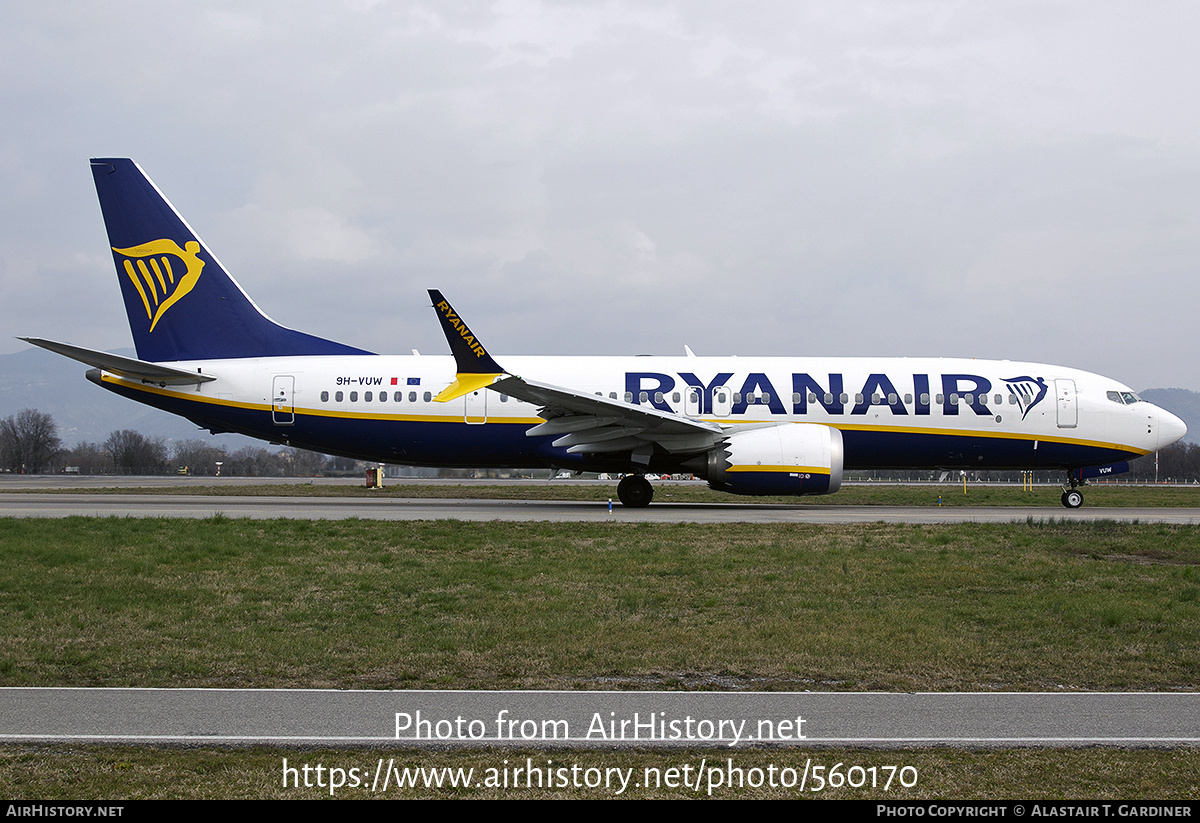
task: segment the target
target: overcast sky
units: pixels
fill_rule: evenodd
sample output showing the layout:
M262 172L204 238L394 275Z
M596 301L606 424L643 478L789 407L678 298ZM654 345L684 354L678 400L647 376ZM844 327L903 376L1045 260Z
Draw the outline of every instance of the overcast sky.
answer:
M531 2L12 2L0 4L0 333L0 353L25 348L15 335L37 335L107 350L132 345L86 159L125 155L137 160L264 310L283 324L382 353L447 352L424 290L439 287L495 354L680 354L685 342L699 354L970 356L1058 363L1110 375L1134 387L1200 387L1196 315L1200 300L1200 5L1187 2Z

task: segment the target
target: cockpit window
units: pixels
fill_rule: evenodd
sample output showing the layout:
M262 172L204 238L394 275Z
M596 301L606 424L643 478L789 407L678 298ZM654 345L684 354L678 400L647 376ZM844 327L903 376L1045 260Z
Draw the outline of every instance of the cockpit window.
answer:
M1136 393L1127 391L1108 391L1106 394L1108 399L1113 402L1119 403L1125 405L1131 405L1142 400Z

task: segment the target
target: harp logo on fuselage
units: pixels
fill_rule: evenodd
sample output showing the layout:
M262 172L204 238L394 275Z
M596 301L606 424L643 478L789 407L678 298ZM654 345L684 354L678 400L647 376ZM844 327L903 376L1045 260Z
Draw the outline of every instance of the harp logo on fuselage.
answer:
M193 289L205 264L199 257L200 245L195 240L187 241L183 249L172 239L158 239L134 247L119 249L114 247L112 251L124 257L123 268L140 297L150 323L150 333L168 309ZM179 262L173 265L172 258Z
M1016 396L1018 405L1022 412L1022 421L1028 415L1029 411L1041 401L1047 395L1048 385L1042 377L1020 376L1021 377L1005 378L1004 380L1011 393Z

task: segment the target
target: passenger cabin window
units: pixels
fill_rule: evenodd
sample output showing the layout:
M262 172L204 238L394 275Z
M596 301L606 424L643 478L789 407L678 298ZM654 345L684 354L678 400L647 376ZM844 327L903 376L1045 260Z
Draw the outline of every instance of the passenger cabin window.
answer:
M335 402L342 402L345 394L341 391L337 391L335 395Z
M368 391L364 393L364 402L371 402L373 399L373 392Z
M424 402L431 402L432 398L431 392L425 391L423 395Z
M416 402L417 398L417 393L414 391L409 391L409 402Z
M328 402L329 398L329 391L321 391L321 402Z
M403 401L403 392L399 391L395 391L393 395L393 400L398 403Z

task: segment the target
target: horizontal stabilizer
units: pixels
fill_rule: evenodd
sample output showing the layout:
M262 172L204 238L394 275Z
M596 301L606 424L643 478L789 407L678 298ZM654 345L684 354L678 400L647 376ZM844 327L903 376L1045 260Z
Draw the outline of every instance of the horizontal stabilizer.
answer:
M21 337L24 341L83 363L123 377L142 380L143 382L164 385L175 385L194 384L213 381L215 377L210 375L162 365L86 348L39 338Z

